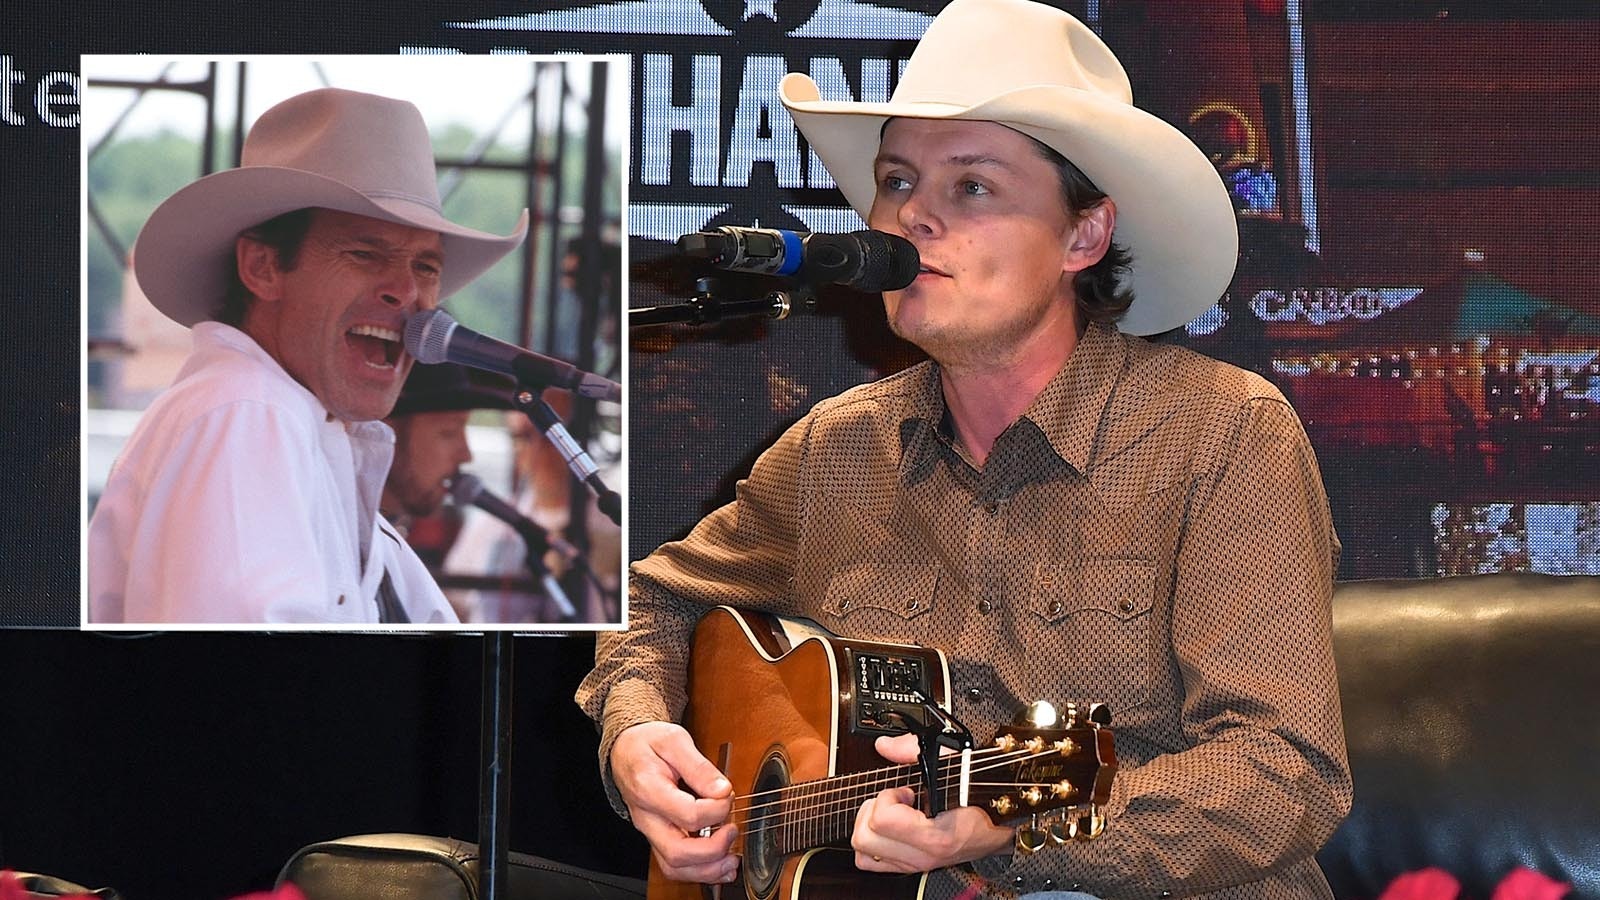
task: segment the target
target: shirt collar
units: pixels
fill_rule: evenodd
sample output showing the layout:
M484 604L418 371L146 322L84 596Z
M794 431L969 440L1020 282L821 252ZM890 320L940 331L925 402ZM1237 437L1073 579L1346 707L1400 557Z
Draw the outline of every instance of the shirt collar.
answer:
M1091 323L1058 373L1051 379L1022 416L1038 427L1056 454L1080 473L1087 470L1103 414L1126 367L1129 353L1126 342L1113 323ZM935 440L950 445L952 437L947 420L948 410L941 388L939 364L930 361L914 378L907 415L902 427L902 473L924 456L919 452Z
M240 353L271 372L286 390L306 406L307 414L315 421L338 425L354 438L389 444L393 444L393 434L388 425L379 420L358 422L346 422L333 416L316 395L296 380L263 348L247 333L233 326L214 321L203 321L192 326L193 340L199 355L228 350Z
M1062 370L1046 385L1023 416L1033 422L1043 433L1057 455L1079 472L1087 471L1105 411L1127 365L1129 348L1115 325L1110 323L1091 323L1074 348Z

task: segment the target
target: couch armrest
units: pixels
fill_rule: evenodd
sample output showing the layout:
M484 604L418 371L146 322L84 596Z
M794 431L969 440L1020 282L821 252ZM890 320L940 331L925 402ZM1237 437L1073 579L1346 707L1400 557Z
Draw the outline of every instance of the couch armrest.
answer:
M355 836L309 845L294 854L280 873L278 883L293 882L311 900L478 900L478 846L455 839L407 834L375 834ZM645 894L642 880L596 873L527 854L510 853L506 880L508 900L640 900Z

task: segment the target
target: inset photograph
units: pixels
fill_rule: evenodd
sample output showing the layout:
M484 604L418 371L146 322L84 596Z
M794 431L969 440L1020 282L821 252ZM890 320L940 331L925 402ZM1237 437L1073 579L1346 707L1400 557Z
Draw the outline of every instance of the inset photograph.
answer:
M84 172L83 627L92 629L591 630L621 627L625 479L622 314L628 69L624 57L445 56L393 57L84 57L82 119Z

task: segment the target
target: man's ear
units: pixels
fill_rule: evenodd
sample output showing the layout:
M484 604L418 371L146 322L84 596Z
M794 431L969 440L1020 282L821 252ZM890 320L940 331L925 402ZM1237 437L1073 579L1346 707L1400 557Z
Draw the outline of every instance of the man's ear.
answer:
M248 291L259 299L270 301L278 299L281 295L283 273L278 264L278 253L274 248L254 238L242 235L236 239L235 250L237 270L241 282Z
M1081 212L1067 236L1067 251L1064 271L1071 272L1083 271L1099 262L1109 250L1116 222L1116 210L1114 202L1109 198L1104 198L1094 206Z

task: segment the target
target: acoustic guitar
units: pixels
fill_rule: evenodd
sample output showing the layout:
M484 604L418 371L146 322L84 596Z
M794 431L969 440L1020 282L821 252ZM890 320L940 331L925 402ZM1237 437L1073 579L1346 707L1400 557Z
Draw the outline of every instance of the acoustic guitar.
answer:
M742 857L740 880L723 887L665 880L652 859L648 891L651 900L815 898L839 896L920 897L926 875L888 875L855 869L850 839L860 804L886 788L908 786L916 792L923 810L980 806L999 824L1017 822L1018 851L1033 852L1054 843L1099 837L1105 821L1099 810L1108 799L1117 764L1107 715L1098 703L1081 713L1070 704L1062 717L1046 703L1034 703L1024 724L1000 726L992 745L941 755L933 765L885 766L873 747L877 735L940 730L949 719L949 669L944 652L924 647L841 639L810 623L720 606L705 615L696 630L688 674L688 707L684 723L700 750L728 776L735 793L730 821L739 831L733 850Z

